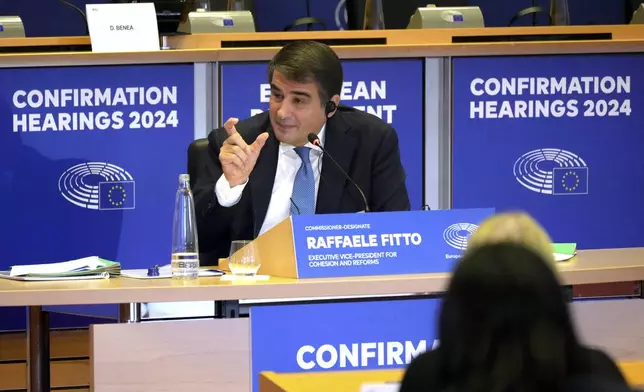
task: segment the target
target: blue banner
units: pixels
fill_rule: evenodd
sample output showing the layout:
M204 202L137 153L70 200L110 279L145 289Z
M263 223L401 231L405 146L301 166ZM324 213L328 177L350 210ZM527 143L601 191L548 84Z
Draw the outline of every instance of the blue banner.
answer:
M402 162L407 176L406 184L408 189L412 209L420 209L423 204L423 173L424 169L423 154L424 104L423 59L394 59L392 60L343 61L343 65L345 80L341 96L341 104L348 105L378 116L396 129L399 141ZM228 117L246 118L268 109L270 94L270 85L266 76L267 65L263 63L233 63L221 65L221 110L220 121L225 122Z
M574 56L553 56L458 58L453 61L453 208L493 206L498 210L523 209L541 222L556 242L576 242L583 249L602 248L637 247L644 245L644 227L641 219L644 215L644 166L642 162L644 115L637 110L644 96L643 55L578 55Z
M252 307L250 316L251 324L252 379L253 391L258 391L259 374L264 371L285 372L311 372L403 368L416 356L433 347L436 336L435 320L439 306L439 299L402 299L398 300L260 306Z
M301 215L292 217L297 269L299 278L315 278L422 273L441 273L451 271L454 261L461 257L462 252L466 246L468 237L477 229L480 222L494 213L494 209L465 209L461 210L451 210L341 214Z
M145 268L152 264L170 263L172 217L179 174L186 172L186 150L194 135L194 73L192 64L152 65L0 69L0 181L1 187L0 200L3 206L3 253L0 269L8 269L11 265L55 262L95 255L122 263L123 268Z

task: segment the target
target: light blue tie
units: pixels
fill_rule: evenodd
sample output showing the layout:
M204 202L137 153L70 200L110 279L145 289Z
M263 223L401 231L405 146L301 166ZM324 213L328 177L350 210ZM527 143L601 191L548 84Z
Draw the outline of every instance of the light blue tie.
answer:
M315 182L314 175L310 159L310 147L296 147L294 150L302 160L302 164L296 174L293 189L291 200L291 215L315 214Z

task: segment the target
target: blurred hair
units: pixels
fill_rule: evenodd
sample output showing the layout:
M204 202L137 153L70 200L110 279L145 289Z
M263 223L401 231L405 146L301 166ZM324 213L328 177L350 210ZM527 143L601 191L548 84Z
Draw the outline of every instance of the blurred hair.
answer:
M553 254L552 241L550 237L542 226L528 214L523 212L507 212L493 215L482 222L479 227L468 239L468 249L478 247L482 245L503 242L511 242L523 245L538 253L545 260L551 264L555 263Z
M498 242L493 244L481 245L468 251L457 265L443 303L439 320L439 332L440 346L437 351L440 382L443 391L492 392L512 392L563 391L567 375L583 366L580 357L581 348L574 330L570 314L556 275L550 265L536 252L519 244Z

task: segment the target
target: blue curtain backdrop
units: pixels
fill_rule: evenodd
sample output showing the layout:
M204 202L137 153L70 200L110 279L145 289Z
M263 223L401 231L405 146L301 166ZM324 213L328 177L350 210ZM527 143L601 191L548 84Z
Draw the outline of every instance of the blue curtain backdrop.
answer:
M28 36L71 36L84 35L84 23L81 16L75 11L56 0L2 0L0 4L0 15L20 15L23 19ZM569 0L571 19L572 23L577 25L602 24L620 24L625 22L625 0ZM305 0L254 0L256 24L259 31L280 31L295 19L304 16L306 12ZM533 0L463 0L461 4L471 4L481 6L487 26L494 27L506 26L512 17L520 10L532 5ZM312 15L325 20L328 29L337 29L337 18L344 25L343 10L336 11L339 0L310 0ZM110 0L67 0L83 9L87 3L106 3ZM396 12L396 4L402 0L384 0L385 13ZM549 8L549 0L535 0L536 4ZM517 23L517 25L527 25L531 23L531 16ZM440 1L428 1L428 3L435 3L440 5Z

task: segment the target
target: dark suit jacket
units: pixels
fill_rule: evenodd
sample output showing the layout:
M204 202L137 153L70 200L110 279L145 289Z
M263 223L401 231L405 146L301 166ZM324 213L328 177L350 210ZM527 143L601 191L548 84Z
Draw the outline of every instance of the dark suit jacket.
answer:
M270 136L262 150L240 200L236 205L228 208L219 205L214 189L216 182L223 173L219 158L220 149L227 136L225 129L219 128L209 134L209 157L201 168L193 190L195 199L201 261L202 265L216 265L218 258L229 256L229 248L231 240L247 240L256 238L267 213L277 166L279 143L272 131L268 111L237 123L236 129L248 144L254 142L257 136L267 130ZM375 116L355 109L341 106L327 122L325 133L324 147L343 169L363 190L372 212L410 210L410 203L405 183L406 177L400 158L397 134L393 128ZM316 214L343 213L353 213L365 210L364 202L358 191L345 177L327 155L323 155L321 175L316 206Z
M626 380L613 360L603 352L595 349L582 347L580 353L582 357L580 369L571 369L566 387L566 391L600 391L604 392L617 391L621 392L629 390ZM443 392L449 389L447 385L441 385L439 374L440 370L437 361L437 350L441 350L440 346L435 350L425 352L413 360L407 368L403 378L399 392ZM592 384L596 388L588 388Z

